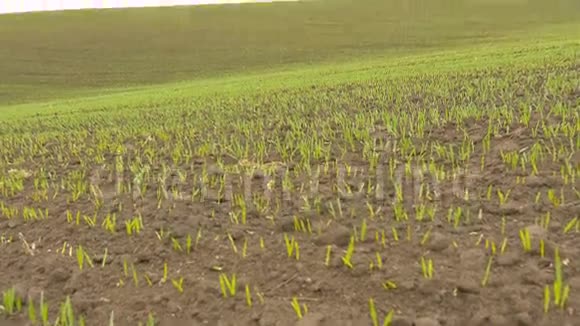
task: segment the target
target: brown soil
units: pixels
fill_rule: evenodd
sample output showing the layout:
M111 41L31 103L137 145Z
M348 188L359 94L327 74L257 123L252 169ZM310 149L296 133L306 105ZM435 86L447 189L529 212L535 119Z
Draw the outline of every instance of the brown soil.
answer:
M197 159L186 168L190 175L185 183L179 183L177 174L168 185L174 183L184 193L181 200L170 190L159 208L156 187L148 190L144 198L127 194L115 195L114 172L91 173L91 182L98 184L104 195L104 205L98 210L96 226L89 226L82 215L95 212L95 204L87 197L68 203L69 194L49 192L49 200L36 202L32 198L34 186L29 177L23 192L1 200L8 207L35 207L48 209L49 217L43 221L1 217L0 228L3 236L0 251L0 289L14 288L25 301L37 304L42 292L49 303L51 319L55 318L60 303L69 295L77 316L84 315L88 325L107 325L113 311L116 325L138 325L151 313L164 325L244 325L263 326L286 325L371 325L368 306L369 298L373 298L381 319L393 308L395 325L440 325L453 326L506 325L576 325L580 319L580 250L577 226L564 235L563 228L580 210L575 184L565 184L559 173L560 162L544 161L539 175L508 169L500 159L500 151L527 150L532 140L531 130L515 127L493 139L483 172L466 174L454 180L438 181L427 172L424 184L430 184L430 196L419 197L419 179L406 177L402 163L394 174L401 177L408 221L394 222L395 190L388 176L388 161L380 165L379 172L369 172L359 155L343 156L339 166L330 166L326 175L322 164L318 179L288 167L294 190L285 192L282 185L287 166L274 164L276 187L267 188L270 177L258 171L248 177L214 168L214 160ZM557 246L565 265L563 281L571 286L567 306L562 310L552 306L548 315L543 312L544 286L552 284L554 277L553 254ZM466 121L463 129L477 142L470 164L472 171L479 171L480 144L487 127L479 121ZM460 146L463 135L451 124L434 130L422 141L435 140ZM499 252L502 241L502 217L505 221L507 249L494 257L488 285L481 285L491 251L486 248L486 240L494 241ZM354 228L360 236L363 219L368 225L366 240L357 240L350 270L341 260ZM237 274L237 294L224 299L219 284L219 273ZM192 181L206 168L210 178L226 175L226 186L221 197L216 186ZM242 217L234 195L247 194L247 224L233 223L230 211ZM139 234L127 235L124 221L140 213L144 226ZM436 209L433 220L416 221L415 210L422 204ZM546 195L548 189L562 189L566 201L557 208L552 205ZM284 234L294 238L299 245L299 260L286 254ZM81 244L94 264L79 270L75 250ZM523 252L518 232L526 227L530 230L533 251ZM102 227L104 216L117 213L117 232L113 234ZM425 279L421 270L421 257L433 260L434 274L432 279ZM463 209L463 218L457 227L447 220L449 208ZM300 321L291 305L294 296L309 309ZM511 190L508 202L500 206L495 189ZM312 232L295 230L294 216L304 220ZM250 193L270 202L264 210L253 204ZM25 321L26 303L21 316L4 319L0 325ZM549 211L551 215L550 225L544 229L539 221ZM88 168L70 161L67 173ZM245 296L246 284L250 289L253 306L248 307ZM540 257L539 239L545 242L545 257ZM171 282L181 279L183 290L181 294ZM381 188L367 193L368 180ZM485 197L489 184L494 186L490 201ZM328 246L332 249L328 266L324 263ZM192 239L191 252L185 252L188 236ZM168 268L168 280L163 281L164 262ZM191 200L192 189L198 189L200 195ZM384 288L386 281L394 282L396 288ZM382 259L382 268L377 268L377 253ZM311 208L307 209L303 196L308 196ZM383 137L383 131L376 129L374 137ZM75 214L81 212L80 223L76 225ZM537 192L543 193L538 203L534 202ZM371 216L367 202L371 204L376 214ZM67 210L73 214L73 221L67 221ZM24 169L37 169L32 161ZM398 230L399 241L394 239L393 229ZM345 163L353 167L349 177ZM235 244L237 252L232 248L228 233ZM252 162L237 162L243 167ZM423 243L425 232L431 233ZM527 175L524 182L516 180ZM470 198L464 198L466 188ZM354 189L350 194L347 185Z

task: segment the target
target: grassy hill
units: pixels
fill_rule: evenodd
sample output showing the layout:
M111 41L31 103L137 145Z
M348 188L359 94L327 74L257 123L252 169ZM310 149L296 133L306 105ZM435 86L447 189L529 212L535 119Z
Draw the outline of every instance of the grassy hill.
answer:
M481 44L497 44L506 41L520 40L548 33L564 37L577 29L580 14L575 1L469 0L366 0L360 1L326 0L282 3L108 10L94 10L6 15L0 16L0 104L18 103L104 93L114 89L188 80L197 80L234 74L284 69L294 65L314 65L324 62L347 62L367 57L409 54Z

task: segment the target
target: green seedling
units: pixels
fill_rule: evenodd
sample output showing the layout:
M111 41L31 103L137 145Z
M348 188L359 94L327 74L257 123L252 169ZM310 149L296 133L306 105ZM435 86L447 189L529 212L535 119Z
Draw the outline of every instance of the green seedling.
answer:
M544 312L546 315L549 311L550 306L551 302L550 291L550 286L548 285L547 284L544 288Z
M504 238L501 245L500 250L500 254L504 254L507 248L508 241L507 238Z
M182 277L178 278L180 279L173 279L171 280L173 285L178 291L179 293L183 293L184 289L183 288L183 282L184 278Z
M284 240L287 251L287 253L288 257L292 257L293 253L295 256L296 260L299 260L299 246L297 242L297 240L296 242L293 235L290 239L287 234L284 234Z
M186 253L189 254L191 253L192 245L192 238L190 234L188 234L186 240Z
M124 258L123 261L123 268L124 276L127 277L129 276L128 271L128 264L126 258Z
M330 262L332 246L331 245L327 245L326 251L325 262L325 266L329 266Z
M104 268L106 266L108 255L108 248L105 248L104 254L103 257L101 264L101 268Z
M424 246L427 242L429 239L430 234L431 232L431 228L429 228L425 234L423 236L421 242L420 241L421 246Z
M553 189L549 189L547 193L549 201L550 201L555 208L557 208L561 205L562 201L555 193L555 190Z
M501 235L505 237L506 231L507 220L505 216L502 216L501 227Z
M569 285L564 285L563 278L562 268L562 264L558 248L556 247L554 255L555 263L554 261L555 273L555 279L553 284L554 304L562 309L564 309L567 300L569 295L570 287Z
M360 241L362 242L366 241L367 233L367 224L366 219L363 219L362 223L361 224Z
M35 307L34 303L32 299L30 299L28 303L28 318L32 325L36 325L38 321L37 313Z
M563 233L565 234L569 232L575 227L578 225L579 221L578 217L575 217L569 221L564 228L564 229Z
M147 274L143 274L145 275L143 276L149 287L152 287L153 285L153 283L149 276Z
M369 308L371 320L373 324L373 326L379 326L379 322L376 310L373 299L371 297L369 300Z
M3 294L3 309L4 313L8 315L12 315L20 312L22 304L21 297L20 299L16 293L16 292L15 288L10 288L12 289L6 290Z
M491 185L488 185L486 194L486 198L489 202L491 199L492 193L493 187L494 186L490 184Z
M262 305L266 302L265 301L263 294L260 292L256 292L256 294L258 298L258 299Z
M172 237L171 238L172 246L175 251L181 252L182 250L181 244L179 242L176 238Z
M495 242L492 240L486 239L485 244L485 248L486 250L490 250L492 256L495 256L497 251L497 248Z
M523 249L526 252L530 252L532 249L531 242L531 238L529 230L526 228L521 230L520 229L519 234L520 238Z
M49 307L47 303L45 302L44 297L44 292L41 292L40 299L40 311L41 321L43 326L48 326L50 325L49 320L49 314L48 316L49 311Z
M143 227L142 217L141 216L137 216L132 219L125 221L126 231L127 235L139 234Z
M163 268L163 276L161 280L161 284L166 283L168 278L168 267L167 262L165 262Z
M377 264L378 269L382 269L383 263L382 258L379 252L376 252L376 256Z
M491 273L491 269L493 260L493 256L494 255L490 256L487 264L483 278L481 282L481 286L484 287L488 284L490 277Z
M234 297L236 293L236 274L232 274L232 278L228 278L226 274L222 273L219 275L220 288L225 299L228 295L228 292L231 297Z
M499 189L497 189L497 193L500 205L505 205L507 202L509 198L510 192L511 194L511 189L510 189L506 192L505 193Z
M293 297L292 302L291 300L291 305L296 314L298 318L298 319L302 319L304 315L308 312L308 309L306 304L300 305L297 297Z
M399 240L399 238L397 229L394 227L391 228L391 229L393 236L394 239L397 243Z
M249 285L247 283L245 286L246 302L249 308L250 307L251 309L252 305L252 298Z
M426 259L423 257L421 257L421 267L424 278L428 279L432 279L433 277L433 271L434 271L433 267L433 263L431 259L424 260Z
M238 252L238 250L234 240L230 233L229 234L229 231L227 235L231 245L233 251L237 254Z
M345 254L342 258L342 261L344 265L351 269L353 268L352 261L352 257L354 253L355 243L355 237L353 236L351 236L350 240L349 245Z
M199 241L201 240L202 236L202 229L200 228L197 233L196 236L195 244L194 248L197 249L198 247Z
M551 213L548 211L542 218L541 222L541 226L548 231L551 218Z
M77 262L80 270L82 271L84 267L84 263L86 262L90 267L94 267L93 266L92 260L86 251L79 245L76 251Z
M149 313L147 320L146 326L156 326L156 322L154 317L152 313Z
M386 289L387 290L396 289L397 287L396 283L387 280L387 281L382 284L384 286L382 287Z
M461 221L462 215L463 212L461 207L457 207L454 212L453 218L454 222L454 228L456 229L458 228Z
M242 258L245 258L247 256L247 252L248 242L246 237L244 240L244 242L242 248Z
M139 287L137 286L139 285L137 272L134 266L134 264L131 264L132 275L135 287Z
M373 326L380 326L378 316L374 302L374 301L371 297L369 300L369 312ZM388 314L385 317L383 321L382 326L390 326L392 322L394 314L394 310L390 310Z

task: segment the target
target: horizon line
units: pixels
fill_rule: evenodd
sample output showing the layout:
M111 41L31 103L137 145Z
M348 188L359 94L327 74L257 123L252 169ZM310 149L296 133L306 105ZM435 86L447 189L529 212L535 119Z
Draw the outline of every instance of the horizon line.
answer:
M0 2L0 15L13 14L19 14L41 12L49 12L62 11L100 9L120 9L137 8L160 7L194 6L207 5L218 5L233 4L256 3L289 2L294 2L299 0L83 0L29 0L25 2L8 1L10 2Z

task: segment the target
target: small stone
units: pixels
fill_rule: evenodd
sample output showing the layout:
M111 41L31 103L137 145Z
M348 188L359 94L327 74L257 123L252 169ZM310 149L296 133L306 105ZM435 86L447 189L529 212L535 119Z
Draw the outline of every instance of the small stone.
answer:
M499 266L504 266L506 267L513 266L521 262L521 258L519 254L520 253L515 252L511 251L513 252L507 252L504 254L498 256L496 261Z
M521 312L523 313L518 313L515 317L515 321L517 322L517 326L530 326L534 324L533 318L531 317L529 313L525 312Z
M8 223L8 227L12 229L17 227L20 223L20 219L10 219Z
M480 291L479 285L476 281L469 279L463 278L458 281L457 286L457 291L461 293L474 294L478 294Z
M262 312L256 311L252 311L252 313L250 319L254 322L258 322L260 319L262 314L260 313Z
M142 252L136 255L136 263L139 264L146 264L150 262L151 258L151 254L148 250L147 252Z
M66 284L63 289L66 295L67 294L73 294L82 287L82 284L83 278L80 271L77 271L73 273L71 277Z
M351 234L349 229L341 225L335 224L335 226L331 227L323 232L321 236L314 240L315 244L320 246L327 245L335 245L340 247L344 247L349 245Z
M206 282L201 282L201 285L200 285L203 292L204 293L211 296L218 297L222 295L221 290L211 282L205 281Z
M311 289L314 292L321 292L323 288L323 283L321 281L317 281L312 284Z
M532 264L528 264L528 266L522 277L523 282L527 284L531 284L543 287L544 284L548 284L553 278L550 270L541 270L537 267Z
M158 305L164 302L168 301L168 298L160 294L156 294L152 299L152 303L156 305Z
M476 269L478 270L482 268L481 266L484 266L486 260L485 255L483 251L479 249L468 249L460 252L460 260L462 265L467 269Z
M60 267L56 267L53 271L50 276L50 283L55 284L66 282L71 277L71 273L70 273L65 269Z
M499 213L504 216L509 216L519 214L523 212L523 210L524 206L519 204L515 202L509 202L502 205L499 208Z
M183 310L182 309L177 303L173 301L169 301L167 305L167 308L170 313L175 314Z
M563 229L562 223L561 223L557 221L551 220L549 225L550 231L555 232L557 232Z
M434 252L439 252L444 250L448 248L449 246L449 241L447 237L446 237L442 234L438 232L435 232L430 235L429 240L427 246L428 249Z
M411 280L405 280L398 283L398 288L402 290L408 290L406 291L414 290L415 288L415 282Z

